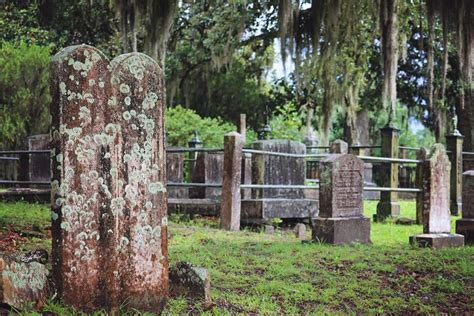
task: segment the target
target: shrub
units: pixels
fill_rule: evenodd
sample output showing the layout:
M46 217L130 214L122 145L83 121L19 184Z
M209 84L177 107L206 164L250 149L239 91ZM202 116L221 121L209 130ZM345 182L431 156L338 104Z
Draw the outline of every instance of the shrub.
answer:
M0 141L1 145L7 148L22 147L26 146L26 137L33 134L44 133L48 132L49 124L49 105L51 100L49 88L49 72L50 50L48 47L33 45L30 46L22 42L17 45L9 43L0 44L0 121L2 122L0 130Z
M199 137L205 147L209 148L222 147L224 134L236 130L235 125L225 122L218 118L202 118L193 110L184 108L180 105L166 109L165 119L165 123L167 134L167 140L168 146L174 146L187 147L189 141L193 136L194 131L197 131Z

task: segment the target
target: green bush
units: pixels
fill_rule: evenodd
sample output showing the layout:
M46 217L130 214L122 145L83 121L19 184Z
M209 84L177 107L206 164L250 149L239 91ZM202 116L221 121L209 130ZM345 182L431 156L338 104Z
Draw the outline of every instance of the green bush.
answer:
M305 115L302 111L298 111L294 103L290 102L282 106L278 106L275 113L269 122L269 124L272 130L272 139L287 139L302 142L304 138L304 115Z
M216 118L202 118L193 110L184 108L178 105L178 106L166 109L165 122L167 137L168 146L188 147L188 142L193 136L194 131L197 131L199 138L203 142L203 146L208 148L223 147L223 134L236 130L235 125L228 123Z
M48 132L49 124L49 105L51 100L49 88L49 73L50 51L48 47L33 45L30 46L22 42L17 45L9 43L0 43L0 122L2 122L0 129L0 144L6 148L24 147L26 144L26 137L30 135Z

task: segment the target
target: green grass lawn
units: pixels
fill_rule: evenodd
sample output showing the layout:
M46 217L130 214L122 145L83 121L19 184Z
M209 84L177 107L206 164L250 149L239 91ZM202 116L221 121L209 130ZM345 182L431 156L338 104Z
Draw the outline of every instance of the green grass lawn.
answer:
M171 264L180 261L188 261L208 269L211 276L212 295L215 305L212 309L204 311L199 303L180 298L171 298L164 314L262 314L269 315L280 314L413 313L460 313L474 311L474 247L438 250L413 248L408 245L408 236L422 232L422 226L401 226L390 223L383 224L373 223L371 233L372 245L334 246L316 243L302 243L289 231L278 231L273 235L247 230L239 232L226 232L215 229L218 221L205 219L196 219L192 221L177 221L177 216L171 216L169 247ZM48 225L48 211L45 207L23 203L12 204L0 204L0 217L2 221L19 225L27 222L31 225ZM402 216L415 218L415 202L402 201ZM60 314L72 312L58 303L50 303L45 308ZM371 217L375 210L376 202L365 202L365 214Z

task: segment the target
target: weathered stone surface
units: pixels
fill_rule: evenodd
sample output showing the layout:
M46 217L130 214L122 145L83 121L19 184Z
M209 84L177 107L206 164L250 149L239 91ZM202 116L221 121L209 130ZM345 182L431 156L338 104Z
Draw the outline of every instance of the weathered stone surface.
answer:
M474 242L474 170L470 170L463 173L462 180L463 185L462 190L462 198L463 202L462 213L462 219L456 221L456 233L464 235L466 243L470 243Z
M452 215L458 215L462 210L462 198L463 178L462 174L463 170L463 136L458 133L454 133L446 136L446 141L447 151L451 152L450 156L451 164L450 187L450 211Z
M416 222L419 226L423 224L423 216L424 200L424 196L423 192L419 192L416 197ZM422 163L416 165L416 188L423 188L424 176L424 167ZM417 152L417 159L421 161L425 161L428 156L428 150L425 148L420 148Z
M312 234L313 241L335 244L346 244L355 242L364 243L371 243L370 238L370 219L363 217L332 218L323 218L319 217L319 218L312 219L312 225L313 229Z
M46 250L36 250L31 252L14 254L12 255L0 254L0 303L9 305L20 310L36 308L40 308L46 301L50 292L49 277L49 271L45 265L48 259L48 255Z
M184 153L176 152L166 152L166 167L167 171L166 173L168 182L179 183L184 183ZM180 188L176 187L174 188L168 188L168 197L171 198L183 199L188 197L188 188Z
M249 223L262 223L274 218L296 218L305 219L315 217L318 215L318 201L314 199L258 199L244 200L241 202L242 210L242 221Z
M244 153L242 157L241 182L243 184L252 184L252 155L248 153ZM242 199L250 199L252 190L250 189L242 189L241 191L241 195Z
M304 185L306 174L306 163L305 158L300 158L253 154L252 157L252 184L299 185ZM306 148L304 144L298 142L286 140L261 140L253 143L251 148L265 151L289 153L296 154L306 154ZM301 199L305 197L304 193L302 189L252 189L252 199L272 198Z
M110 63L101 52L89 46L81 45L66 48L54 56L52 64L52 150L53 160L52 205L53 231L53 276L59 295L64 302L84 311L99 309L116 310L126 302L126 307L157 312L161 311L168 294L168 280L165 158L163 117L164 92L162 71L154 61L145 55L136 53L121 55Z
M29 154L29 181L50 181L51 176L50 157L50 153L46 153L42 154ZM34 135L28 137L28 150L32 151L35 150L50 150L50 134L42 134L40 135Z
M180 262L170 268L169 274L170 280L170 294L173 296L182 296L200 299L208 304L211 303L210 278L209 272L205 268L194 266L193 264L186 262Z
M222 184L224 168L224 156L222 152L198 152L190 182L197 183ZM201 198L218 199L221 197L222 189L220 188L202 187L189 188L189 198Z
M423 199L422 220L424 233L449 233L451 227L449 207L450 207L450 191L449 187L450 175L450 162L443 145L439 144L434 144L426 158L422 163L422 179Z
M297 223L299 224L296 224L294 229L296 238L300 239L301 240L305 240L306 238L306 225L302 223Z
M220 225L222 229L238 231L240 229L241 213L241 194L240 190L241 178L241 163L242 149L243 145L241 135L235 131L224 135L224 170L223 179L222 198L220 216Z
M335 154L348 154L349 150L349 148L348 143L342 140L338 139L339 140L336 140L330 144L330 153Z
M364 163L358 158L349 154L343 155L333 154L322 160L320 164L320 206L319 217L339 217L362 216L363 208L362 198L363 186L363 177Z
M312 225L313 229L312 234L313 240L337 244L357 242L366 243L370 243L370 219L363 217L363 175L364 165L362 161L354 155L348 154L333 154L321 161L320 168L320 204L319 217L312 219Z
M421 234L413 236L410 236L410 244L413 245L423 247L430 247L435 249L455 247L464 247L464 236L458 234L440 233L431 233L429 234Z

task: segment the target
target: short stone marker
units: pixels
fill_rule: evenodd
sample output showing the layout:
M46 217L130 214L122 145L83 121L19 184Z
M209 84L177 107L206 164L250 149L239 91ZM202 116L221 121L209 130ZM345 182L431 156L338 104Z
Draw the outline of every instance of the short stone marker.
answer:
M410 236L410 243L416 245L435 248L454 247L464 246L464 236L450 233L451 228L450 213L450 190L449 186L450 176L450 161L442 144L435 144L426 155L426 159L421 164L421 169L418 174L421 176L420 182L423 190L421 198L416 201L422 202L422 209L418 208L423 225L423 234ZM423 155L418 155L418 157L423 157Z
M49 276L49 271L46 266L48 259L48 254L46 250L37 250L25 253L18 253L10 255L0 254L0 304L7 304L12 307L20 310L36 308L40 308L46 301L50 293Z
M187 262L179 262L170 268L169 276L170 280L170 294L173 296L183 296L203 300L204 305L208 305L212 303L211 297L210 276L207 269L199 267Z
M116 312L120 308L160 312L165 304L168 294L167 215L163 113L164 105L163 74L157 63L145 54L135 53L118 56L110 63L99 50L86 45L65 48L53 57L51 72L53 101L52 106L52 201L53 277L58 295L65 303L85 312L101 309Z
M295 237L301 240L305 240L306 238L306 225L302 223L297 223L299 224L296 224L294 229L295 235Z
M370 243L370 219L363 216L363 178L364 164L360 159L351 154L333 154L321 161L320 168L320 205L319 216L312 219L312 225L313 229L312 236L314 241L320 241L335 244L343 244L355 242L366 243Z
M349 147L347 142L346 142L342 140L338 139L336 140L330 144L330 153L333 154L348 154Z
M474 243L474 170L470 170L463 173L463 177L462 184L463 182L462 193L462 218L456 221L456 233L463 235L466 243Z

